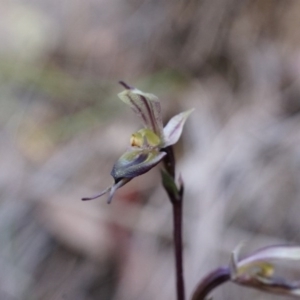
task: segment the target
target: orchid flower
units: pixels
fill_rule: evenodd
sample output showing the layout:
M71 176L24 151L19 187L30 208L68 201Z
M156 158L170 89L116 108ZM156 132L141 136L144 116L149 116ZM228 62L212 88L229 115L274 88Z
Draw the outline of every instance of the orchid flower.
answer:
M275 267L273 263L275 261L282 260L284 261L291 260L300 262L300 246L270 246L259 250L253 254L243 259L239 260L238 256L239 256L240 247L232 254L232 271L231 280L236 283L258 289L277 294L281 294L300 298L300 281L294 281L288 280L275 274Z
M179 139L182 133L183 127L188 117L192 113L193 109L181 113L172 117L165 127L163 127L161 108L159 100L155 95L143 92L135 88L128 86L125 82L120 82L126 89L117 96L132 109L142 120L144 127L131 135L130 142L130 148L117 160L112 169L111 175L114 179L114 184L95 196L87 198L82 198L82 200L90 200L98 198L109 192L108 203L110 203L117 189L128 183L132 179L147 172L159 163L166 155L165 148L175 144Z

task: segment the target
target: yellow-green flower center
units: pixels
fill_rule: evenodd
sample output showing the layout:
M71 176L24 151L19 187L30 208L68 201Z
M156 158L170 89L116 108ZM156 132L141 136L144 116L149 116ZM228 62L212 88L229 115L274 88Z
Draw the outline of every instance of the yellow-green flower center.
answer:
M142 129L131 135L130 143L132 147L137 147L141 148L147 146L154 147L158 147L161 143L161 139L151 130L147 128L143 129Z

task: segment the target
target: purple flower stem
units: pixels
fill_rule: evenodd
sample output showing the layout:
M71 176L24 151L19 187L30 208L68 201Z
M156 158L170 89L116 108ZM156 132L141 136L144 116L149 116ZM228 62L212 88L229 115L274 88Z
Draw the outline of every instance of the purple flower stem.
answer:
M217 287L221 285L230 280L230 269L227 267L221 267L209 273L205 278L204 277L201 281L197 286L192 296L191 300L203 300L207 299L207 296Z
M185 287L184 282L183 259L183 251L182 228L183 202L183 184L181 181L179 189L176 194L173 190L168 190L166 186L165 187L166 191L168 195L173 208L173 231L174 247L175 257L176 279L176 284L177 300L185 300ZM166 170L175 182L175 159L172 147L168 147L162 150L167 153L163 161Z
M176 276L177 298L177 300L184 300L185 298L184 274L183 271L183 253L182 230L182 214L183 202L181 197L180 201L176 201L172 202L173 206L173 219L174 229L173 234L175 249L175 256Z

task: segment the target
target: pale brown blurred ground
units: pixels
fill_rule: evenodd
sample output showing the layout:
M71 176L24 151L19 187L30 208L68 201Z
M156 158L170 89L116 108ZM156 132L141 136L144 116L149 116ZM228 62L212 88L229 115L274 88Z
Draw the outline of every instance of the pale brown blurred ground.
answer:
M120 79L161 97L165 120L184 109L195 107L195 111L187 123L182 139L176 147L177 164L186 186L185 209L185 268L188 297L202 275L221 264L227 264L232 250L244 240L248 250L273 243L300 243L300 178L300 2L296 0L193 0L189 1L53 0L2 1L0 5L0 242L0 300L169 300L174 299L174 280L170 205L160 184L158 168L132 182L120 190L110 206L102 199L83 204L79 199L97 192L111 183L110 170L114 162L127 147L130 134L139 127L139 121L115 96L121 89L116 83ZM228 284L215 293L215 299L272 299L276 297ZM300 263L292 268L295 277L300 278Z

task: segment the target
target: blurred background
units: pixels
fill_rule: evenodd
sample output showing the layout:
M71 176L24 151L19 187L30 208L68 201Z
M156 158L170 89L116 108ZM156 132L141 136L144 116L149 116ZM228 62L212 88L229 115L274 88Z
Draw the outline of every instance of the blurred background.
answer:
M102 199L83 203L80 198L96 194L111 183L110 171L115 160L128 148L130 134L140 128L140 121L116 96L123 89L116 83L121 79L144 91L156 94L161 100L165 122L175 114L192 107L196 109L187 122L182 138L175 147L178 169L185 183L184 232L186 291L189 298L197 282L209 271L221 265L228 264L231 252L243 241L246 253L265 245L284 243L300 244L300 30L300 0L192 0L188 1L122 0L1 0L0 5L0 248L0 300L175 300L171 207L160 183L159 167L131 182L119 191L110 206ZM256 291L227 284L214 292L214 299L272 299L276 298ZM300 262L288 267L294 278L300 278Z

